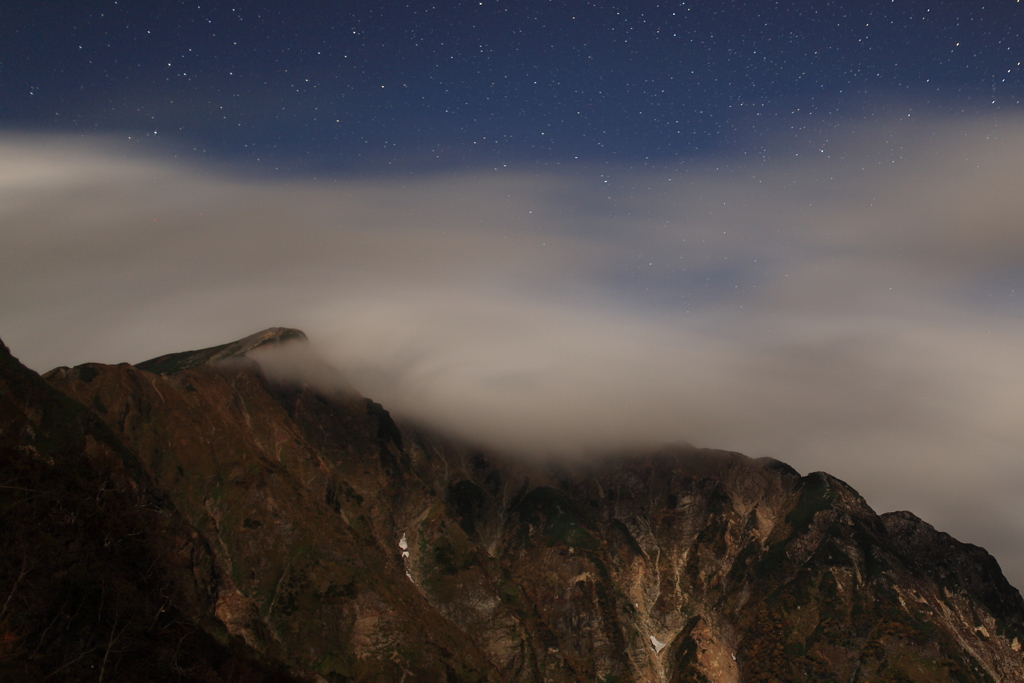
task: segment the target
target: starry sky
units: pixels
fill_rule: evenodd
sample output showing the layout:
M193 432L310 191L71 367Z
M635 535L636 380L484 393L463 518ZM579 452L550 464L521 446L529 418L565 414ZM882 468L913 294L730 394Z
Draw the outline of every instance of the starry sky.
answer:
M99 1L44 2L6 3L0 23L0 124L9 129L114 134L142 142L154 138L181 155L224 161L271 172L355 173L567 164L577 161L644 167L719 154L769 156L785 136L826 148L837 126L900 116L1018 112L1023 93L1024 5L1013 0L982 2L867 1L863 2L509 2L502 0L432 3L267 3Z
M673 2L239 3L38 0L0 5L0 339L29 367L141 361L161 354L221 344L272 326L296 327L360 391L399 415L498 450L578 456L679 442L779 458L803 472L826 471L852 484L878 512L908 508L943 531L991 550L1016 586L1024 582L1024 172L1024 2Z

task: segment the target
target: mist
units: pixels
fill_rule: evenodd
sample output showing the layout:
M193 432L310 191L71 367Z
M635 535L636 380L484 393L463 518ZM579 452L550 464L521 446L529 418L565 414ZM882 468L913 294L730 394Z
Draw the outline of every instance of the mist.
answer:
M575 456L681 441L783 460L804 473L822 469L848 482L879 512L908 508L938 528L993 552L1013 584L1024 587L1024 353L1024 124L1007 118L850 126L813 145L780 148L767 159L707 158L670 168L556 167L357 179L252 179L154 154L128 154L109 138L0 136L0 336L16 356L37 371L85 362L138 362L156 355L228 342L270 326L298 327L346 381L396 414L504 451Z

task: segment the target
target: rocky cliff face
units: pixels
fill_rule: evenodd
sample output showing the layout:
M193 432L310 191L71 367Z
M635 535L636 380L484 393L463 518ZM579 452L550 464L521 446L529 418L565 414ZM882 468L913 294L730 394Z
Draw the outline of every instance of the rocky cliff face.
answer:
M943 535L907 512L877 516L854 490L822 472L803 477L781 462L687 447L574 463L526 461L484 452L394 422L382 407L349 391L322 393L302 384L273 382L246 353L259 346L298 339L302 333L277 328L223 347L163 357L137 366L89 364L46 374L52 389L8 357L2 391L5 426L1 434L6 482L19 467L34 468L57 483L75 466L101 472L81 496L121 496L118 504L93 519L128 520L105 534L115 543L141 544L133 565L107 558L126 578L102 595L128 591L153 605L154 624L173 609L173 621L205 644L188 680L229 680L228 662L254 679L287 675L307 680L570 681L1024 681L1024 603L986 552ZM0 653L10 665L43 672L48 664L23 644L48 643L44 621L60 609L30 610L16 554L6 553L0 578L0 599L13 595L2 621L16 646ZM7 535L33 564L32 529L59 528L71 544L87 527L64 526L42 507L34 518L6 505L0 511L21 524ZM134 657L179 636L150 629L150 638L106 649L105 664L124 681ZM59 457L41 443L68 425L80 425ZM62 575L51 579L55 593L79 579ZM114 615L102 623L115 634L125 618Z

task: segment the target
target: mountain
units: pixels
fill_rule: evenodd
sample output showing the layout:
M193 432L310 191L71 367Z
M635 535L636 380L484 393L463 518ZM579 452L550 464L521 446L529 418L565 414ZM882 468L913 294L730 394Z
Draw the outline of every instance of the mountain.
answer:
M851 487L823 472L803 476L781 462L686 446L572 462L515 458L479 449L394 420L382 406L345 388L276 379L257 349L302 346L305 334L277 327L229 345L165 356L133 366L88 364L35 375L2 350L0 366L0 601L0 676L3 680L374 681L1024 681L1024 602L987 552L942 534L907 511L878 516Z

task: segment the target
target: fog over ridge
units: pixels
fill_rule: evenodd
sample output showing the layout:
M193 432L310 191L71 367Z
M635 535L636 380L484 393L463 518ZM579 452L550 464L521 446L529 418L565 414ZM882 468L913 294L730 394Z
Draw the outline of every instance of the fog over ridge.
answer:
M477 441L513 450L577 453L677 440L782 459L803 472L825 470L851 483L876 510L910 509L940 529L993 551L1013 584L1023 587L1024 401L1024 123L1006 119L874 125L770 162L688 164L674 171L595 168L332 181L240 179L157 156L127 157L102 139L0 137L0 337L24 363L39 371L89 361L118 362L222 343L277 324L303 329L319 352L361 392L393 411Z

